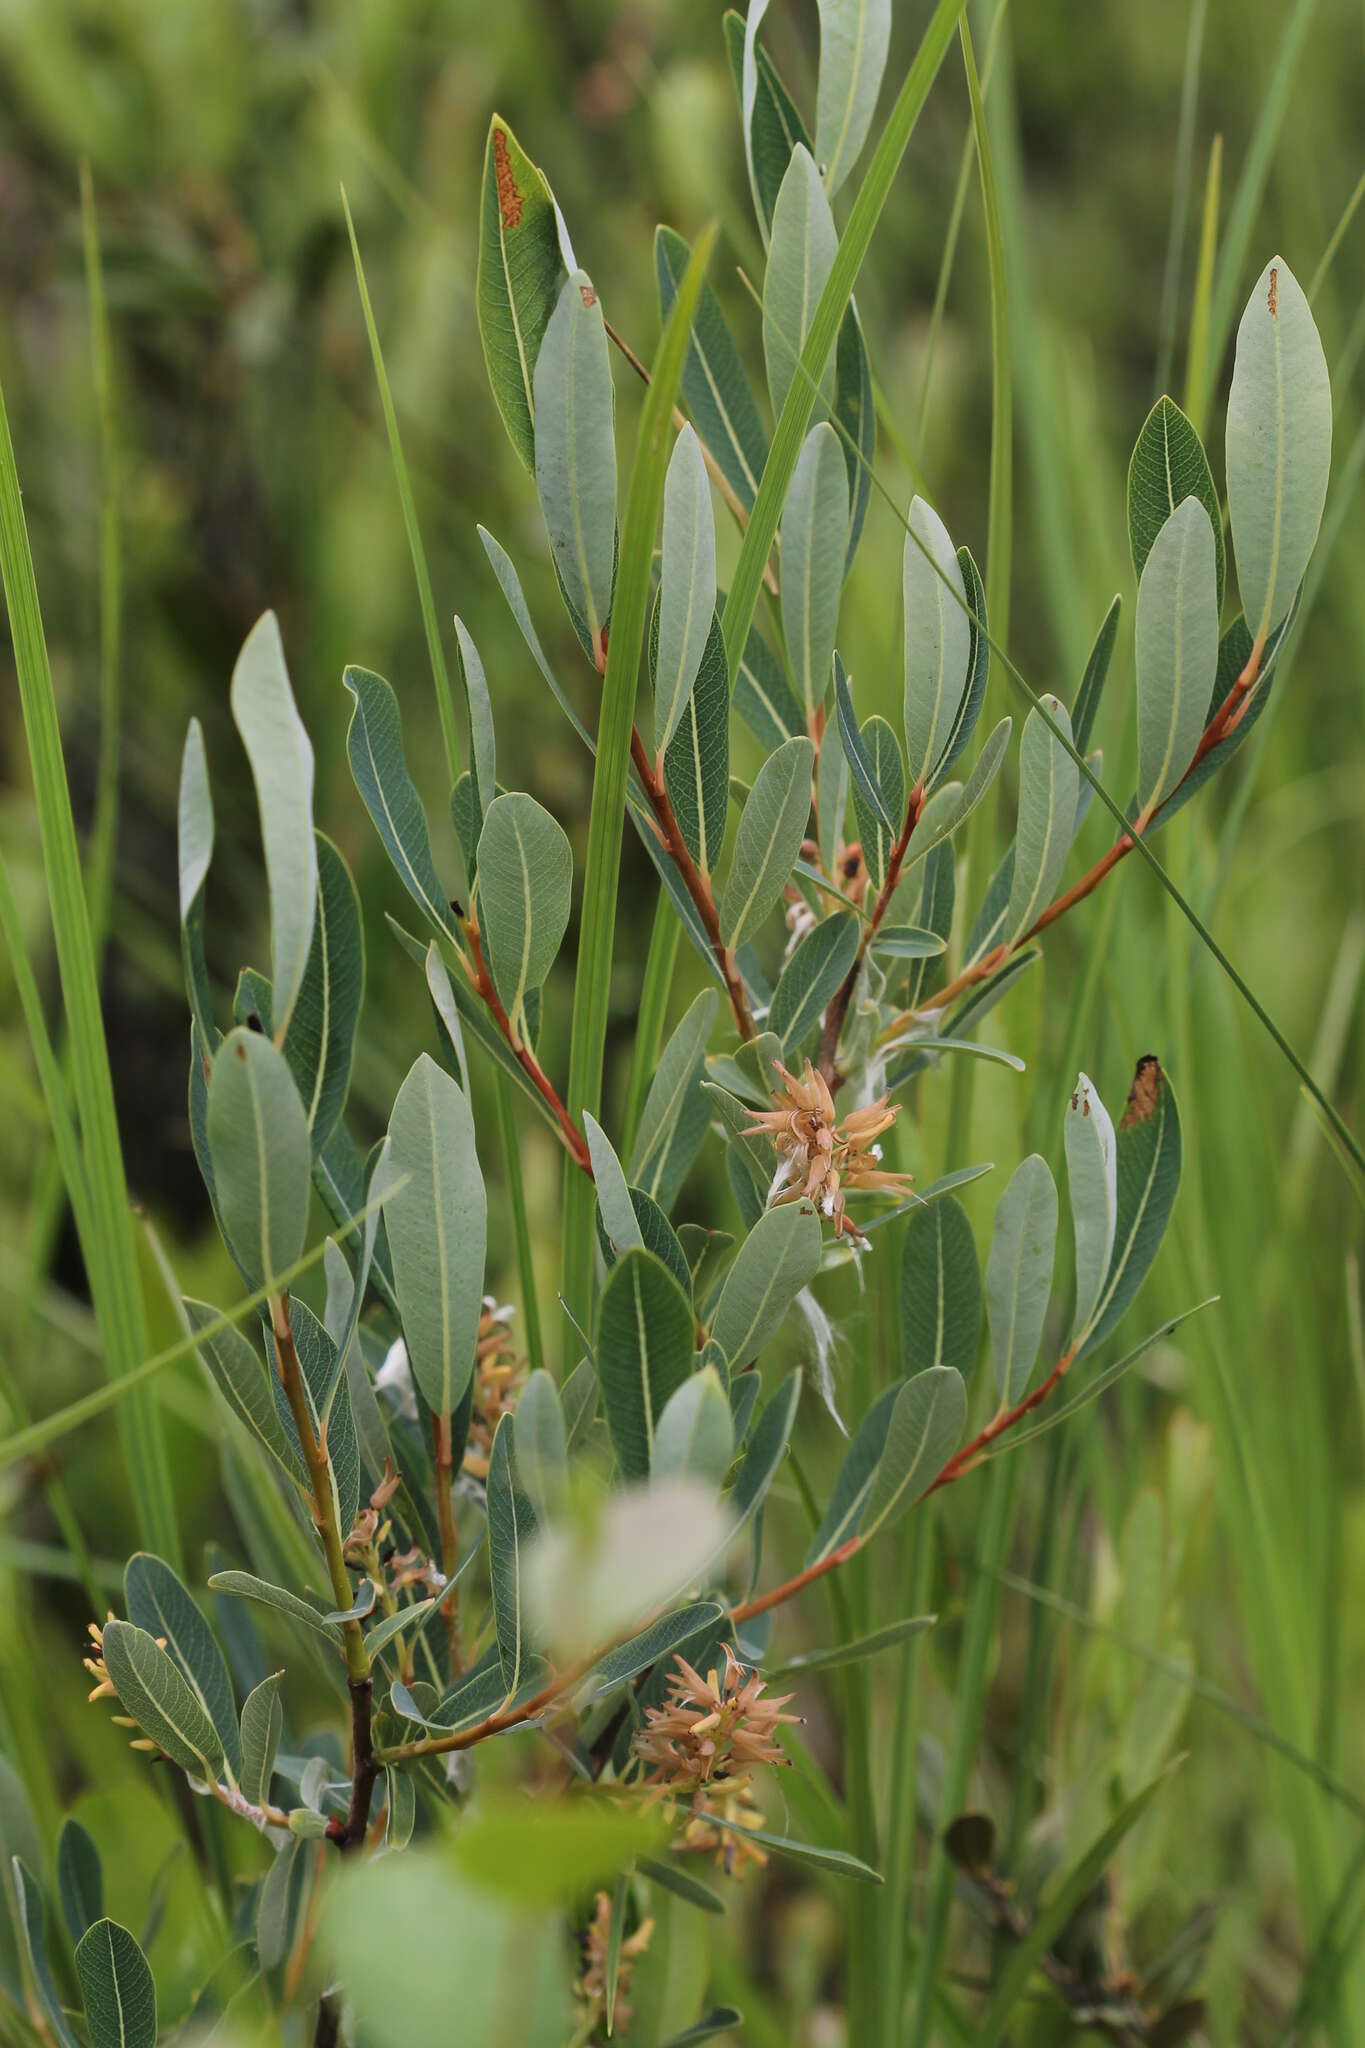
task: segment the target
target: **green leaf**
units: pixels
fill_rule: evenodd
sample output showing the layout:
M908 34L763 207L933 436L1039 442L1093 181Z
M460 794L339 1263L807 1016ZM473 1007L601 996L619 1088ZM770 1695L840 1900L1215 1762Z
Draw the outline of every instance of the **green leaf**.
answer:
M886 1443L871 1484L859 1532L865 1538L901 1519L936 1479L959 1445L967 1419L967 1392L960 1375L947 1365L932 1365L907 1380L898 1393L886 1427Z
M230 693L232 714L248 754L257 791L270 897L275 1031L282 1044L302 984L312 942L317 896L317 871L312 812L314 771L313 751L292 695L277 618L270 610L257 621L242 648L233 671Z
M208 1085L207 1130L217 1199L228 1239L251 1287L269 1287L299 1259L305 1242L311 1184L311 1150L306 1114L285 1059L268 1038L239 1026L223 1041L215 1055Z
M695 684L710 631L716 603L715 534L706 466L695 430L685 425L679 434L667 470L664 493L657 666L654 677L654 742L656 754L662 757L679 725Z
M904 657L904 718L910 787L932 785L945 758L967 690L971 652L971 625L965 609L966 593L961 564L945 527L932 507L918 495L912 501L903 553Z
M816 818L817 840L822 866L832 875L838 872L840 852L843 847L850 776L837 721L831 719L825 728L816 765Z
M934 1626L937 1618L933 1615L904 1618L851 1641L794 1657L772 1665L765 1665L765 1675L774 1678L795 1672L806 1673L816 1670L826 1670L865 1660Z
M664 759L664 781L684 842L703 875L709 876L723 846L729 800L729 681L718 616L713 612L697 677ZM656 671L660 605L656 599L649 636L650 678Z
M854 769L853 800L864 858L873 890L879 892L886 882L892 853L899 838L906 807L904 768L899 741L889 723L878 715L868 719L860 734L860 747L882 800L876 808L868 803L863 786ZM883 819L882 810L890 815Z
M755 931L777 901L797 858L810 814L814 749L808 737L787 741L762 765L742 814L721 909L721 928L727 945L733 950Z
M967 820L990 788L1003 761L1012 728L1012 720L1007 715L994 727L981 748L965 785L954 781L940 783L924 807L912 837L904 866L907 871L958 830Z
M590 753L595 752L595 743L563 687L551 668L533 623L517 571L506 551L487 529L479 525L476 529L496 578L531 655L561 709Z
M78 1820L69 1816L63 1823L58 1842L57 1863L57 1881L63 1916L72 1944L78 1944L90 1926L103 1916L104 1902L103 1872L99 1851L92 1837Z
M663 1210L651 1197L638 1188L630 1188L629 1200L639 1232L639 1243L661 1260L686 1293L691 1294L691 1273L678 1237ZM617 1250L608 1234L599 1202L598 1215L598 1239L605 1265L609 1268L617 1261Z
M366 1655L372 1662L390 1642L408 1628L419 1626L436 1606L436 1599L432 1597L402 1608L377 1623L365 1636Z
M1108 673L1122 607L1121 597L1116 594L1106 613L1087 661L1072 714L1073 740L1078 752L1084 755L1089 746L1101 696ZM1215 524L1215 534L1221 534L1221 524Z
M774 412L781 413L809 332L814 311L832 268L839 239L820 176L806 146L798 142L786 167L774 210L762 296L764 352L768 386ZM833 362L826 363L818 380L820 398L830 405L834 397Z
M873 944L878 954L887 958L917 960L938 957L946 950L946 941L935 931L909 925L884 925L878 929Z
M792 671L805 708L807 729L813 729L816 709L823 703L829 682L835 640L849 513L847 481L841 446L833 427L824 421L811 430L800 452L784 508L781 526L781 612Z
M751 1840L766 1850L785 1858L832 1875L865 1883L882 1884L883 1878L873 1867L847 1851L808 1842L743 1825L716 1815L714 1825Z
M1117 1181L1116 1140L1112 1120L1088 1076L1081 1071L1065 1117L1065 1148L1075 1241L1076 1302L1071 1339L1074 1346L1084 1337L1089 1320L1096 1310L1111 1261L1117 1222Z
M1317 540L1330 470L1332 423L1331 385L1321 343L1306 296L1278 254L1262 273L1248 301L1238 329L1226 429L1226 471L1230 520L1244 613L1259 649L1288 612Z
M207 1304L187 1297L182 1302L192 1330L197 1333L207 1326L219 1324L212 1335L197 1338L197 1351L229 1406L286 1473L302 1487L307 1479L298 1461L297 1450L285 1434L265 1366L246 1336L232 1325L221 1325L221 1312Z
M892 835L899 831L899 819L904 809L903 795L904 769L896 749L903 799L898 807L891 804L883 792L869 742L859 728L852 701L850 682L841 659L836 653L833 666L836 713L845 754L851 771L855 806L862 830L862 821L865 816L875 820L885 833ZM869 730L875 721L868 720Z
M270 1675L254 1688L244 1703L240 1721L241 1791L250 1802L258 1806L268 1803L274 1767L283 1727L283 1711L278 1689L285 1673L279 1671Z
M539 1518L552 1513L562 1498L567 1478L567 1432L564 1412L556 1384L548 1372L540 1368L529 1375L516 1404L516 1456L517 1476Z
M455 940L460 935L433 865L427 824L419 796L408 772L403 749L401 719L396 697L388 682L373 672L350 664L343 672L343 684L355 702L347 734L347 751L352 774L366 808L405 887L438 931Z
M1079 779L1075 762L1035 709L1026 719L1020 752L1018 823L1010 894L999 941L1008 946L1020 941L1052 898L1072 843ZM1055 697L1045 696L1042 703L1067 737L1071 737L1067 711Z
M571 1454L590 1429L596 1416L599 1389L596 1371L591 1359L584 1357L564 1381L559 1391L566 1424L566 1449Z
M190 719L182 757L178 802L178 859L182 957L187 993L200 1038L211 1050L218 1037L213 1021L211 993L204 950L204 906L205 886L213 851L214 819L202 730L197 718Z
M822 1246L821 1224L813 1206L804 1200L765 1211L743 1242L726 1277L710 1332L733 1369L755 1357L776 1333L794 1299L819 1271Z
M805 1556L805 1566L815 1564L857 1533L872 1481L885 1447L888 1422L906 1380L899 1379L881 1393L868 1408L846 1452L827 1508Z
M756 35L769 0L750 0L746 19L730 10L723 19L732 72L740 101L746 156L757 216L765 244L770 233L774 208L794 147L799 143L809 150L813 143L799 110L766 52L757 46Z
M918 1371L928 1367L952 1367L967 1379L974 1363L980 1327L981 1287L975 1240L966 1212L955 1198L949 1195L912 1212L906 1231L901 1260L900 1295L903 1361L908 1370Z
M245 1571L230 1569L213 1574L208 1582L211 1589L229 1596L251 1600L274 1609L322 1636L333 1645L339 1647L342 1640L340 1628L325 1619L323 1612L286 1589L271 1584Z
M566 833L550 813L524 792L501 795L487 809L478 845L478 898L481 930L491 976L512 1025L523 1038L528 1036L525 1008L529 996L543 984L556 957L568 923L572 888L572 853Z
M511 441L528 470L534 472L534 371L541 343L565 277L551 190L541 171L528 160L508 125L495 113L488 132L481 187L479 252L476 285L477 317L490 384Z
M124 1596L129 1620L163 1645L215 1730L231 1774L236 1777L241 1769L237 1715L225 1658L204 1617L178 1576L160 1559L147 1552L137 1552L129 1559L124 1572Z
M311 951L282 1049L306 1111L313 1158L320 1154L341 1118L349 1091L355 1040L365 995L365 951L359 899L352 876L339 850L320 832L315 835L318 876L317 910Z
M780 1037L784 1059L790 1059L816 1027L824 1011L852 967L857 954L860 932L859 920L852 912L839 910L821 921L800 941L782 971L767 1017L768 1028Z
M1045 1159L1035 1153L1026 1158L1014 1172L998 1205L986 1270L986 1298L1000 1408L1013 1407L1025 1394L1037 1357L1051 1288L1058 1217L1057 1191Z
M12 1875L21 1916L21 1928L28 1959L30 1979L44 2023L43 2034L44 2041L54 2038L62 2048L77 2048L76 2038L67 2021L51 1971L45 1933L43 1896L37 1881L22 1860L16 1856L12 1864Z
M799 1369L782 1382L765 1403L754 1424L740 1469L727 1501L736 1519L732 1534L738 1534L759 1509L786 1455L799 1404L804 1377ZM756 1373L736 1375L731 1390L748 1381L757 1381ZM736 1428L736 1437L742 1440L743 1428Z
M487 1520L490 1582L495 1632L503 1681L509 1698L516 1693L530 1655L522 1597L521 1570L525 1547L537 1528L537 1517L532 1503L519 1484L515 1459L514 1417L506 1412L497 1425L490 1455L487 1482Z
M334 1379L319 1403L319 1423L327 1425L341 1378L345 1377L355 1411L357 1383L364 1389L369 1387L355 1340L373 1261L382 1212L381 1205L391 1180L390 1149L387 1137L376 1150L366 1202L369 1213L363 1227L357 1271L353 1279L338 1246L329 1238L323 1255L327 1285L325 1327L335 1349ZM376 1412L364 1434L370 1447L384 1440L384 1427ZM382 1451L375 1469L377 1477L383 1466ZM372 1396L363 1405L372 1407Z
M614 396L601 308L590 280L581 270L565 280L545 331L533 375L536 483L555 564L571 607L581 616L599 671L606 665L605 628L611 611L616 549L617 482L614 437Z
M21 1949L24 1939L24 1918L15 1878L15 1864L21 1860L33 1869L41 1866L41 1851L35 1823L24 1786L6 1756L0 1752L0 1989L21 2005L24 1997Z
M849 530L844 559L844 576L848 575L859 542L871 491L877 429L876 402L869 358L856 306L850 304L840 327L835 356L835 393L834 416L841 431L850 502Z
M470 778L478 816L481 821L496 793L496 746L491 701L483 664L471 635L460 617L455 615L454 620L470 735Z
M726 1912L726 1905L719 1895L701 1883L683 1868L643 1857L638 1864L640 1874L667 1891L701 1910L718 1915ZM737 2020L739 2015L725 2018L727 2026Z
M588 1682L594 1694L599 1695L647 1670L674 1649L684 1645L701 1630L710 1629L723 1618L725 1610L717 1601L700 1601L658 1618L636 1635L610 1652L594 1669ZM725 1420L729 1428L728 1402Z
M998 1439L990 1455L1001 1455L1007 1450L1013 1450L1065 1423L1096 1400L1121 1378L1156 1344L1167 1338L1187 1320L1221 1299L1214 1295L1167 1320L1114 1363L1095 1376L1069 1401L1040 1410L1041 1420L1026 1428L1012 1430Z
M155 1983L143 1952L130 1931L106 1917L91 1927L76 1947L75 1964L93 2048L155 2048L157 2037L157 2009Z
M1187 497L1194 496L1207 511L1214 538L1217 606L1220 612L1224 596L1225 566L1221 508L1202 443L1191 422L1169 396L1163 396L1155 403L1138 437L1130 463L1127 487L1127 513L1134 572L1140 582L1147 558L1162 527ZM1077 738L1078 751L1084 751L1084 740Z
M826 189L832 197L849 174L865 142L873 116L885 66L891 26L891 0L820 0L820 56L814 156L822 169Z
M630 1164L630 1183L653 1198L666 1213L671 1208L704 1137L709 1113L701 1085L706 1045L714 1022L718 999L715 989L708 989L696 997L666 1043L647 1096Z
M1172 1766L1125 1804L1038 1910L1026 1933L1008 1955L995 1982L986 2010L976 2025L973 2040L983 2048L996 2047L1035 1970L1103 1880L1125 1838L1145 1812L1155 1794L1170 1777Z
M585 1114L584 1125L603 1222L612 1246L618 1255L644 1243L629 1187L615 1151L606 1135L593 1117Z
M1117 1215L1112 1258L1079 1355L1092 1351L1116 1325L1132 1301L1156 1255L1173 1207L1180 1177L1182 1148L1178 1108L1171 1084L1154 1055L1146 1055L1139 1063L1124 1115L1116 1135Z
M395 1101L390 1120L390 1173L398 1186L385 1205L385 1221L412 1374L426 1404L439 1416L449 1416L463 1397L472 1375L484 1280L486 1237L486 1200L469 1101L456 1084L424 1053L413 1065Z
M301 1895L302 1875L311 1859L306 1852L304 1838L292 1833L279 1850L261 1886L256 1905L255 1930L257 1957L262 1970L276 1970L290 1951Z
M728 1395L714 1364L696 1371L671 1394L657 1422L651 1468L653 1477L691 1477L721 1485L734 1454L733 1425Z
M1164 524L1150 551L1138 590L1136 616L1136 653L1138 724L1137 808L1144 821L1178 783L1189 766L1207 720L1218 657L1218 611L1215 590L1213 529L1200 499L1188 496Z
M669 2037L662 2048L700 2048L700 2044L743 2027L743 2015L738 2009L728 2006L717 2006L704 2018L682 2032ZM658 1874L656 1866L652 1874Z
M767 442L751 387L715 291L704 282L696 306L682 377L683 398L701 437L745 511L751 507L767 454ZM691 252L686 241L667 226L656 228L654 250L661 319L666 323Z
M652 1253L637 1247L625 1253L610 1270L601 1294L596 1357L604 1409L621 1472L626 1479L648 1477L651 1468L657 1424L671 1395L691 1376L696 1360L696 1329L690 1302L677 1281Z
M984 700L991 659L985 589L970 550L963 545L956 552L971 615L968 620L969 644L967 679L947 746L935 769L935 779L940 782L966 747L976 728Z
M172 1761L196 1778L212 1784L224 1766L223 1748L212 1721L171 1656L141 1627L111 1619L103 1627L103 1658L123 1709Z
M768 754L786 741L805 734L805 714L787 679L782 666L756 628L751 630L736 672L734 687L734 706Z

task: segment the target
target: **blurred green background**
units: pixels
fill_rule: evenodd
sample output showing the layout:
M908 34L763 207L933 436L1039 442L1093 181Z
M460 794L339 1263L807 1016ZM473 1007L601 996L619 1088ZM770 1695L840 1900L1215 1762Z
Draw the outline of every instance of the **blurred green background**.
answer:
M494 696L502 780L532 790L584 846L591 769L534 672L476 540L477 518L511 550L550 656L587 711L596 693L556 600L536 502L490 400L473 312L477 193L487 119L496 106L547 173L613 323L648 357L657 336L651 231L723 223L714 279L757 367L758 319L736 269L761 276L718 6L671 0L384 0L0 0L0 357L79 812L89 817L99 757L98 440L81 246L78 159L93 172L111 324L124 581L118 838L104 1000L130 1175L188 1288L221 1299L230 1289L190 1150L184 1100L187 1036L177 950L175 791L187 718L204 723L218 820L207 942L220 997L267 943L253 792L226 704L233 657L259 611L275 606L318 761L317 818L346 851L366 902L370 977L354 1101L367 1140L431 1027L425 993L382 922L399 895L346 770L343 662L366 662L394 682L440 855L450 844L429 667L339 201L343 181L355 215L450 654L457 609L480 644ZM1137 1054L1156 1049L1181 1090L1187 1181L1143 1320L1216 1291L1223 1300L1023 1477L1014 1564L1138 1647L1192 1650L1197 1674L1347 1787L1365 1785L1365 1488L1362 1483L1365 1365L1349 1308L1362 1214L1283 1063L1136 862L1049 938L1045 967L1007 1001L989 1035L1028 1056L1029 1078L982 1070L965 1155L1011 1165L1031 1145L1054 1155L1071 1074L1057 1069L1075 1003L1087 1003L1083 1063L1117 1109ZM1222 136L1224 213L1239 190L1254 222L1234 308L1276 248L1307 285L1362 171L1365 13L1358 0L1148 0L1139 8L1014 0L988 91L1009 263L1015 402L1015 538L1010 649L1033 684L1072 699L1090 640L1115 589L1126 609L1099 734L1116 794L1132 779L1131 596L1123 479L1161 371L1181 397L1202 198L1214 136ZM1365 1065L1365 591L1360 473L1365 217L1353 221L1313 302L1335 384L1335 467L1314 602L1271 713L1236 765L1159 843L1162 856L1357 1130ZM1177 1692L1160 1733L1194 1752L1160 1825L1137 1835L1118 1912L1150 1955L1210 1915L1211 2038L1275 2041L1335 1900L1339 1938L1356 1926L1360 1813L1220 1706ZM909 448L952 532L983 559L991 413L990 319L976 173L928 387L929 320L970 116L954 49L917 128L857 295L895 434L882 434L878 470L904 504ZM133 1768L83 1708L77 1644L86 1617L34 1468L0 1477L0 1744L21 1758L44 1823L98 1774L112 1799ZM0 1378L40 1413L97 1381L75 1252L59 1227L48 1258L44 1128L6 964L0 967ZM1046 1804L1133 1725L1146 1664L1007 1587L978 1788L987 1806L1025 1769ZM822 1895L776 1888L740 1999L781 2039L821 2040L821 2009L838 2002L836 1924ZM899 697L899 526L875 497L842 614L841 642L867 712ZM7 642L0 665L0 829L49 994L55 986L22 729ZM166 1383L189 1554L229 1528L200 1383L186 1370ZM134 1538L111 1428L99 1424L56 1448L96 1558L120 1561ZM952 1668L981 1495L965 1485L946 1508L928 1738L950 1730ZM619 1112L655 887L633 842L624 863L607 1090ZM525 1127L522 1152L547 1304L554 1300L560 1157L540 1127ZM812 101L819 26L813 0L772 8L764 38L802 102ZM910 1163L927 1180L945 1164L946 1083L911 1107ZM192 1898L178 1900L158 1965L197 1981ZM877 1300L849 1298L839 1387L879 1330ZM563 963L549 993L544 1058L562 1074L570 987ZM888 75L904 69L927 10L901 2ZM900 1612L891 1555L866 1592L875 1616ZM1288 89L1261 168L1254 147L1268 90ZM510 1237L494 1228L494 1286L514 1295ZM1205 427L1219 479L1225 359ZM623 466L637 394L617 364ZM809 1425L811 1457L837 1458L831 1429ZM988 712L1019 711L997 669ZM821 1743L838 1697L807 1704ZM1002 1176L970 1207L986 1225Z

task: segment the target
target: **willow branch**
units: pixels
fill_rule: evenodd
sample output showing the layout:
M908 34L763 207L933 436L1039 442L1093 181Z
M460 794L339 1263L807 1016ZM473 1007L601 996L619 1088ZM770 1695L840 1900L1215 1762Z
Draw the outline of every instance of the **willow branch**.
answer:
M458 1589L455 1585L458 1561L458 1538L452 1493L453 1477L452 1431L450 1414L436 1414L431 1414L442 1571L448 1591L442 1596L440 1611L447 1641L447 1670L451 1681L461 1675L462 1659Z
M593 1173L587 1141L578 1129L554 1086L531 1051L513 1032L509 1018L498 996L484 959L478 927L472 917L465 920L465 935L470 948L471 960L463 963L476 993L482 998L512 1053L554 1114L560 1137L571 1158L592 1179Z
M910 792L903 826L888 862L887 872L867 924L862 934L854 963L827 1009L817 1059L820 1071L833 1086L837 1081L835 1062L839 1040L865 955L879 928L899 881L906 853L924 805L924 782L918 781Z
M703 924L726 989L737 1028L746 1041L758 1035L734 960L722 937L714 896L707 879L701 875L683 838L674 809L662 781L651 764L638 728L632 727L631 754L652 811L662 833L664 842Z

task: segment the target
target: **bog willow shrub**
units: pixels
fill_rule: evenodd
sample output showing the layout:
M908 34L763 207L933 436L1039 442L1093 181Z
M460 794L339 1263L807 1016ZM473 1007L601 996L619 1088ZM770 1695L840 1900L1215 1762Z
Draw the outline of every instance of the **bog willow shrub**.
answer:
M1142 1056L1117 1120L1090 1077L1055 1077L1075 1289L1053 1298L1062 1197L1042 1156L1020 1161L1000 1191L983 1272L958 1189L990 1170L964 1162L932 1185L914 1184L904 1107L956 1057L1018 1062L975 1034L1040 957L1042 939L1239 748L1264 708L1320 523L1331 447L1328 375L1305 295L1278 255L1255 283L1238 332L1224 459L1239 608L1233 613L1217 486L1192 423L1163 397L1138 435L1127 488L1136 595L1137 786L1110 852L1077 875L1071 849L1099 778L1091 737L1116 635L1116 598L1071 703L1038 698L1018 735L1016 829L983 886L959 901L961 835L1015 742L1008 715L981 728L993 645L978 564L921 496L904 513L902 719L860 718L839 647L842 593L869 501L875 434L870 365L829 203L865 143L886 50L884 6L861 39L830 0L813 136L755 37L763 5L727 22L766 270L750 355L765 362L774 439L698 250L660 227L653 252L663 326L628 487L618 471L611 329L544 177L498 117L487 139L476 302L493 395L540 505L559 591L601 702L585 720L546 655L509 554L479 529L517 630L576 741L597 755L586 877L560 820L498 779L498 674L521 655L511 635L488 663L455 620L467 758L447 795L463 872L439 873L392 685L358 666L342 677L354 784L395 869L388 923L427 986L439 1054L419 1051L367 1156L345 1115L366 979L360 907L344 858L315 825L313 762L273 614L252 629L231 679L231 709L256 781L271 925L270 977L245 969L231 1006L206 972L203 933L214 831L206 750L191 724L179 791L181 936L192 1023L189 1099L194 1148L245 1299L183 1305L199 1354L292 1542L260 1530L207 1584L239 1609L226 1657L192 1589L150 1553L128 1563L121 1613L91 1627L90 1674L143 1747L260 1835L269 1855L235 1932L251 2016L317 2004L316 2038L415 2043L465 2037L556 2043L679 2026L695 2041L738 2022L669 2009L658 1926L719 1910L746 1867L782 1855L856 1883L877 1874L841 1843L769 1826L765 1784L790 1758L800 1679L781 1687L784 1607L949 1486L1093 1400L1154 1340L1111 1351L1172 1215L1182 1158L1176 1093L1157 1056ZM761 1519L808 1387L769 1364L805 1347L819 1376L825 1276L852 1261L901 1304L901 1355L876 1357L832 1493L815 1501L801 1568L774 1576ZM477 1103L495 1094L541 1120L566 1160L562 1359L493 1298ZM620 860L648 860L709 981L661 1043L671 947L652 964L637 1059L650 1078L627 1128L601 1093L607 976ZM61 1896L92 2042L140 2048L158 2039L154 1982L134 1936L102 1915L101 1873L88 1837L69 1826L60 1849ZM32 1854L13 1866L18 1969L1 1980L64 2043L75 2038L53 1984ZM542 1059L538 1025L579 885L585 902L568 1079ZM298 1685L321 1674L347 1708L344 1733L305 1737ZM912 1615L800 1663L851 1663L930 1621ZM700 1211L682 1196L703 1149L724 1162L725 1199ZM716 505L745 530L729 595L717 586ZM749 787L731 771L735 719L763 757ZM187 2025L208 2026L222 2002L211 1989ZM983 1295L991 1356L976 1367ZM335 1226L318 1245L313 1194Z

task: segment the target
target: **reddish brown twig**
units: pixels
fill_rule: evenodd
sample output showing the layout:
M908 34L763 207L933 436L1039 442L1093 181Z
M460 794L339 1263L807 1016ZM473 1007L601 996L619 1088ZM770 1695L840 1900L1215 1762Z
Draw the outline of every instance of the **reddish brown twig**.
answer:
M727 991L737 1029L746 1041L756 1037L756 1029L734 960L722 937L714 896L708 881L700 874L684 840L675 813L661 778L654 772L638 728L632 728L631 755L666 846L702 922Z
M890 857L884 881L862 935L854 962L826 1012L816 1064L833 1089L841 1079L834 1068L839 1039L865 955L881 923L899 881L904 860L924 805L923 783L919 780L910 792L903 826Z
M455 1579L458 1563L458 1540L452 1492L453 1467L451 1417L431 1412L442 1572L449 1588ZM459 1676L462 1666L459 1596L457 1589L443 1595L440 1610L447 1641L447 1675L452 1681Z
M515 1036L486 966L476 923L469 917L463 925L473 963L464 963L473 986L485 1003L514 1056L554 1113L562 1140L576 1164L592 1179L593 1171L588 1146L550 1080L529 1048Z

